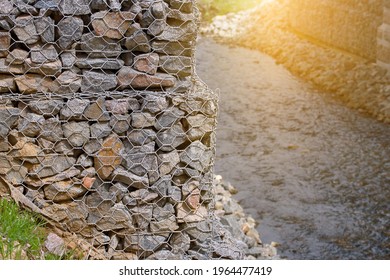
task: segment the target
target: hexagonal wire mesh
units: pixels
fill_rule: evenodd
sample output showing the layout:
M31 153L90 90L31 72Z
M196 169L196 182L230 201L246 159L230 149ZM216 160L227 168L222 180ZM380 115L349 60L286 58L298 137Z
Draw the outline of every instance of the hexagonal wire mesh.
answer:
M212 168L214 156L214 135L217 97L196 79L193 60L197 28L197 11L192 0L0 0L0 176L0 189L23 198L24 204L52 220L56 227L75 234L90 245L88 258L119 259L168 259L206 259L218 256L212 248L213 237L212 184Z

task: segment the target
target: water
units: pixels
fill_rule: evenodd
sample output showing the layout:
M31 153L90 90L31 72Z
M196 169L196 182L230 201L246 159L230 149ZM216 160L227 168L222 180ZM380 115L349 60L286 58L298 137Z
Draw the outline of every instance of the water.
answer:
M217 135L217 157L215 171L238 188L239 192L236 197L247 211L260 223L258 229L264 242L276 241L282 245L277 249L283 258L294 259L390 259L390 126L377 121L345 107L296 78L280 65L276 65L273 59L259 52L219 44L207 38L202 38L199 43L197 57L197 73L213 89L220 89L220 111Z

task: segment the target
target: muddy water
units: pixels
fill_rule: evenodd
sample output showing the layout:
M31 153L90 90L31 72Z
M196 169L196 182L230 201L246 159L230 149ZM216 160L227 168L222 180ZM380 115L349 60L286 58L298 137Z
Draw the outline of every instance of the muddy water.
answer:
M380 123L357 112L344 107L294 77L280 65L276 65L273 59L259 52L218 44L210 39L202 38L199 43L197 57L197 70L199 75L211 88L220 90L220 111L217 135L217 158L215 170L239 189L238 199L246 210L260 223L258 228L264 242L276 241L280 243L279 252L282 257L293 259L390 259L390 126Z

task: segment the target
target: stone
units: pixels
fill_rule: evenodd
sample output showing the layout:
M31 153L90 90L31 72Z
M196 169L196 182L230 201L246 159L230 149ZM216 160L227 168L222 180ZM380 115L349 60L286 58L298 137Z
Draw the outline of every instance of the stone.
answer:
M85 109L84 114L84 115L88 120L93 121L98 121L100 122L109 121L110 119L109 113L106 110L105 105L105 101L103 98L99 98L95 101L90 103L90 105Z
M69 93L76 93L81 87L82 80L82 76L77 74L72 71L64 71L62 74L57 77L55 81L56 93L64 94Z
M172 184L172 177L170 176L161 176L161 178L149 188L155 192L161 197L165 198L169 198L172 203L177 203L182 201L182 196L180 188L173 185Z
M187 206L191 209L195 210L199 208L201 200L201 196L200 191L199 189L195 189L189 194L185 201L186 206Z
M89 1L91 0L69 0L65 1L61 0L53 0L57 5L61 13L65 15L73 15L71 16L80 15L86 15L91 13L91 11L89 5Z
M202 114L198 114L194 116L188 116L185 120L186 123L188 128L187 135L188 137L191 141L200 140L207 134L209 134L213 132L215 124L215 120L206 116Z
M140 146L145 145L155 140L157 136L155 132L151 129L136 129L128 132L127 136L127 140L133 145L136 146Z
M60 153L65 155L72 156L74 155L74 149L69 143L67 140L62 140L64 141L60 141L54 145L54 150L56 153Z
M54 11L58 11L58 6L55 0L39 0L35 3L34 7L38 9L49 10Z
M130 116L132 116L132 127L135 128L140 128L153 127L155 124L156 120L154 116L149 113L145 112L141 112L139 113L134 113Z
M170 243L174 252L187 252L190 248L191 244L191 239L188 234L187 234L183 232L178 232L180 233L174 233L171 238Z
M122 134L126 132L130 129L131 117L128 113L127 115L113 115L110 120L110 123L109 123L112 128L113 131L118 134Z
M184 203L178 203L177 207L176 205L177 219L178 223L187 223L200 222L206 220L208 216L208 212L206 207L205 206L201 206L197 209L195 210L188 208L186 204Z
M55 76L61 72L62 68L62 64L60 59L55 60L57 61L52 62L40 63L36 63L32 62L31 58L27 58L25 61L25 72L32 73L34 73L47 76ZM52 83L47 85L47 86L51 91L54 85L55 86L56 85Z
M20 16L15 19L15 26L13 30L19 40L27 44L33 44L37 43L40 37L39 36L36 29L34 22L33 16L27 15L22 15L24 16Z
M129 186L129 187L133 187L139 189L148 187L149 183L149 179L146 175L142 176L138 176L129 171L128 171L123 168L119 166L112 172L112 180L123 183Z
M90 128L88 122L79 122L71 121L73 122L68 122L63 124L62 127L64 134L65 137L73 147L81 147L86 143L89 141L90 135Z
M124 53L122 53L121 57L123 60L124 61L124 65L128 66L132 66L134 61L134 54L132 52L128 51L124 51Z
M6 20L2 19L1 21L0 19L0 28L4 30L9 31L11 30L13 26L11 26L9 22Z
M148 10L143 13L140 23L142 28L146 29L148 34L155 36L159 35L162 31L166 28L167 24L165 19L161 19L155 18L150 10Z
M46 185L50 185L57 182L66 181L80 175L80 170L74 167L72 167L68 169L53 176L44 178L37 178L27 177L24 183L35 188L40 188Z
M193 114L198 112L210 117L215 117L217 112L217 107L215 102L210 100L205 100L185 99L185 100L181 97L177 97L173 98L173 104L178 107L182 110L190 114Z
M168 41L164 41L154 40L151 45L153 50L153 51L165 55L174 56L178 56L191 57L192 53L195 48L195 46L185 42L178 42L174 41L172 42Z
M28 106L31 111L37 114L39 114L47 117L57 115L60 111L63 106L64 106L64 102L61 100L50 99L46 100L34 100L28 103Z
M37 9L30 5L28 4L32 4L32 2L21 0L13 0L14 4L21 13L28 14L35 16L39 13L38 12Z
M114 12L102 11L97 13L92 14L91 18L92 26L95 32L98 36L102 36L113 39L119 39L123 38L126 32L135 18L134 14L130 12Z
M112 132L111 126L107 123L96 123L91 125L91 137L94 138L101 139L105 138L111 134Z
M22 160L29 163L35 164L39 163L39 159L38 156L43 156L43 153L39 146L36 145L30 142L23 142L23 144L18 147L12 146L13 150L9 153L9 155L14 157L14 158Z
M11 1L7 0L1 0L0 3L0 14L9 14L11 13L13 9L13 5Z
M158 156L158 160L159 172L161 176L163 176L169 174L173 169L176 166L180 163L180 157L178 152L177 151L173 151L169 153L159 153Z
M109 4L107 0L90 0L90 5L91 9L96 10L107 10L109 8Z
M109 6L112 11L120 11L122 7L122 2L124 1L116 0L109 0Z
M0 73L9 74L23 74L26 72L25 67L23 64L9 64L6 62L6 58L0 58ZM3 82L3 84L6 84L6 82ZM4 76L4 80L6 77L7 76ZM0 91L1 93L1 89L0 87ZM0 80L1 81L1 78ZM1 82L0 83L1 85Z
M162 220L152 221L150 224L150 228L152 232L159 233L161 234L168 233L176 231L179 227L179 226L176 221L176 217L174 215L170 215L170 216Z
M140 105L137 99L133 98L125 98L127 99L110 100L106 100L105 102L106 110L113 114L128 114L130 110L131 111L134 111L140 109Z
M68 100L63 108L61 109L60 114L60 118L63 119L74 119L79 120L83 119L83 114L85 110L90 103L90 101L84 99L74 98L69 100Z
M50 232L47 237L44 243L44 245L48 252L57 256L63 256L65 253L65 244L64 240L57 235L53 233Z
M181 78L184 77L190 76L192 73L192 59L191 57L179 56L160 56L160 60L159 65L160 69L169 74L176 75Z
M6 62L9 64L20 65L24 63L24 62L27 58L29 54L27 51L20 49L15 49L9 53L6 59Z
M147 95L143 100L142 109L153 114L157 114L163 111L164 111L168 108L169 104L166 98L166 97L161 96L157 95Z
M110 193L114 193L116 197L116 202L120 202L124 198L127 193L128 195L128 190L126 186L121 183L117 183L113 185L112 185L109 190Z
M125 43L125 47L129 50L133 52L140 52L147 53L151 52L151 48L150 41L149 37L140 29L135 32L126 38Z
M126 151L123 156L124 161L122 163L123 166L134 174L139 176L143 176L148 175L150 183L154 183L159 178L158 170L158 166L157 157L154 152L154 142L150 143L153 150L151 153L150 148L143 146L134 148L130 151Z
M182 144L187 140L183 127L181 123L178 123L168 129L159 131L157 134L157 137L156 142L159 147L160 152L161 151L168 152L172 151Z
M117 203L96 223L97 228L103 231L109 231L122 229L126 229L126 233L134 233L136 230L132 222L132 217L126 207L122 203Z
M166 129L173 126L174 124L178 122L184 117L185 113L179 109L175 107L173 107L166 110L157 118L157 122L155 124L155 128L158 130Z
M146 189L140 189L135 191L128 193L130 194L125 195L121 198L124 204L128 207L135 207L135 206L147 204L158 198L158 194L150 191Z
M26 115L19 119L18 127L18 131L22 133L25 136L32 137L36 137L40 132L42 128L43 124L45 120L43 116L37 114L31 113L26 114Z
M42 46L38 45L32 48L31 47L30 57L31 55L31 60L33 63L42 64L48 62L53 62L57 60L58 60L59 56L54 46L52 45L47 45L49 44Z
M36 18L34 21L37 33L40 37L43 43L53 43L55 40L55 21L51 18L47 16L41 16L43 17Z
M102 143L98 140L90 139L90 141L89 141L85 144L83 148L86 153L90 156L94 156L97 151L102 147Z
M94 166L100 178L104 180L108 178L112 174L114 170L118 168L122 161L122 157L121 156L123 152L124 147L122 142L117 135L113 134L104 141L102 146L98 152L94 159ZM121 181L122 180L116 180Z
M81 154L78 158L76 164L84 168L92 167L93 165L93 160L85 154Z
M82 186L88 190L90 190L93 186L94 182L95 184L96 178L86 177L85 176L82 180Z
M61 49L66 49L70 47L73 43L81 39L83 31L84 25L83 21L81 18L75 17L64 17L57 25L58 32L59 36L59 38L57 42Z
M81 91L84 92L95 92L99 93L107 91L114 89L117 85L117 78L115 74L107 74L103 72L91 71L84 70L83 73L83 77L81 85Z
M14 77L10 75L6 75L0 74L0 93L7 93L12 92L10 93L16 92L16 85L14 81Z
M12 158L11 158L4 153L1 153L0 156L0 174L3 175L7 174L12 168L12 164L14 163Z
M156 37L157 40L161 41L180 42L185 41L183 42L188 42L194 40L197 28L195 23L193 22L182 23L179 27L171 26L167 26L162 33L157 36Z
M93 213L107 213L115 203L115 195L106 191L100 189L95 192L94 192L87 196L86 197L85 201L86 205L91 211L90 215Z
M184 13L179 10L175 9L169 9L167 16L167 18L172 19L174 19L183 22L195 21L196 20L196 16L192 13Z
M162 19L166 20L167 12L168 8L169 8L167 4L165 2L161 1L154 1L150 7L150 10L153 17L157 19Z
M24 74L26 75L16 77L14 80L19 90L22 94L33 94L39 92L45 93L50 91L49 89L51 88L53 81L48 77L36 74Z
M56 117L52 118L50 118L43 121L41 134L39 135L43 138L49 141L54 142L60 141L64 136L64 132L63 132L60 120Z
M156 252L160 246L162 246L166 240L166 237L158 235L150 234L134 234L125 237L124 250L127 252L137 252L141 251L146 252Z
M80 46L82 51L86 52L89 58L104 57L119 57L122 51L121 45L115 40L108 38L98 37L92 33L87 33L81 36L81 42Z
M9 53L9 49L11 41L11 34L8 32L0 32L0 57L7 57Z
M142 54L134 57L134 69L138 71L152 75L156 74L158 66L159 66L159 55L155 53L150 53L148 54Z
M212 229L213 224L209 221L199 221L201 222L196 222L188 224L185 230L185 231L191 238L195 239L199 242L206 242L211 237Z
M192 13L193 11L193 0L167 0L167 1L171 8L173 8L186 13Z
M58 182L48 185L45 186L44 189L45 198L52 201L57 203L60 202L71 201L83 195L87 190L79 183L81 182L76 183L71 180L66 180L68 181L62 181Z
M29 170L29 175L35 178L43 178L52 176L57 174L67 169L68 169L74 165L76 161L74 158L66 156L58 155L47 155L40 163L32 166Z
M124 65L124 61L120 59L114 58L89 58L85 56L83 57L77 57L77 59L74 64L79 68L82 69L102 69L113 70L117 70L121 69Z
M157 88L161 89L174 86L177 80L172 76L168 74L158 73L155 75L151 75L137 71L128 66L124 66L118 73L117 79L118 83L120 89L132 88L133 89L146 89Z
M64 68L70 68L74 67L75 64L77 59L76 54L75 48L74 50L72 46L72 49L68 51L63 51L60 56L61 61Z
M212 160L212 155L213 157L212 151L199 141L195 141L188 146L181 155L180 158L182 162L195 169L201 172L205 172L209 170Z
M89 178L87 177L94 179L97 179L95 178L96 172L96 171L94 167L90 167L85 169L81 172L80 177L84 179L85 178ZM93 181L95 182L97 180Z

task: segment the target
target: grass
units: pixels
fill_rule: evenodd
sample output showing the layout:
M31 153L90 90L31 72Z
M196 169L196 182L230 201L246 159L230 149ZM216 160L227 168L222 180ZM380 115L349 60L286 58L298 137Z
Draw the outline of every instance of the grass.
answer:
M262 2L262 0L198 0L198 5L202 14L203 21L210 21L214 17L218 15L223 15L228 13L235 12L252 8Z

